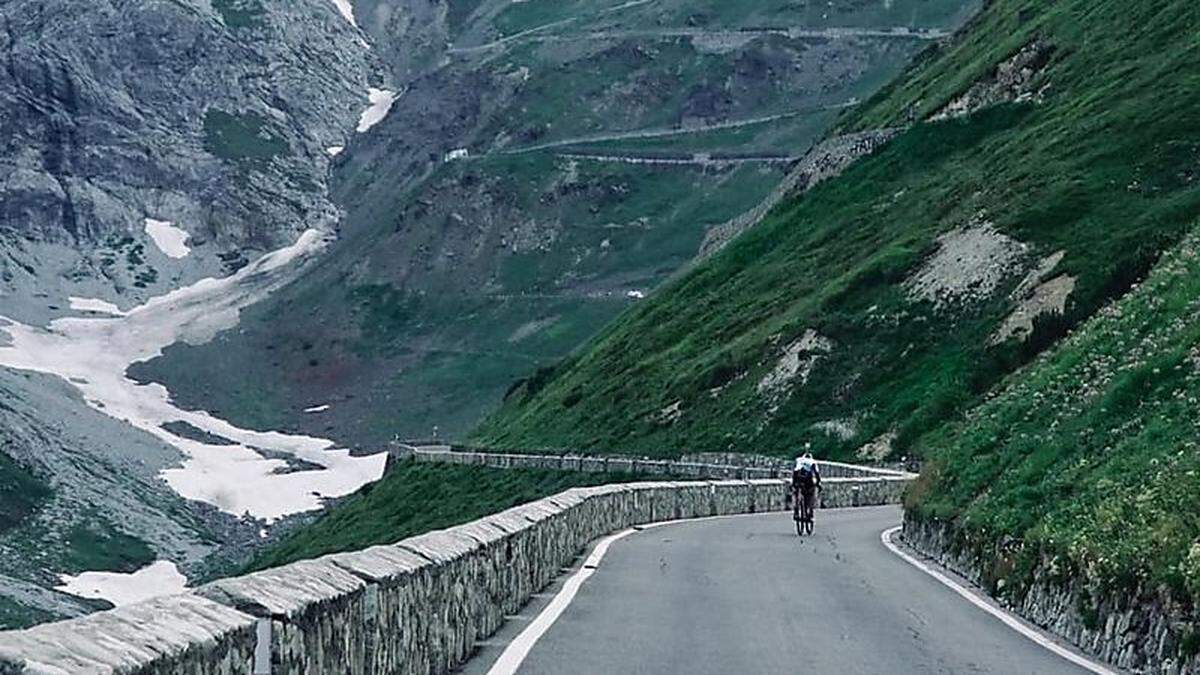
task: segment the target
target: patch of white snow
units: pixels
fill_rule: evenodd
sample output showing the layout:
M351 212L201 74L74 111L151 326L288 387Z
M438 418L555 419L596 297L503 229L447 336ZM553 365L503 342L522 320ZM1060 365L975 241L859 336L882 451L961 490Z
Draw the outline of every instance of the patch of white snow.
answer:
M187 579L171 561L159 560L133 573L105 572L85 572L75 576L65 574L59 575L62 583L56 590L79 597L105 600L118 607L160 596L182 593L186 589Z
M71 309L79 311L94 312L114 315L117 316L124 316L125 312L121 311L118 306L112 303L99 299L71 296L68 298Z
M328 404L319 405L310 407L303 410L303 412L308 413L320 413L329 410L331 406Z
M326 149L327 154L332 157L336 157L344 151L344 146L331 146Z
M368 98L371 105L362 113L356 129L360 134L367 131L386 117L392 106L397 96L396 92L380 89L368 88Z
M332 0L333 3L342 15L352 26L357 27L353 12L353 7L350 0Z
M631 290L626 293L627 297L631 299L645 299L645 292L638 290Z
M181 466L164 470L161 477L182 497L212 504L227 512L273 521L286 515L322 507L324 498L346 495L381 477L387 453L355 458L326 439L242 429L202 411L186 411L175 406L167 389L157 383L141 384L124 376L130 365L160 356L162 348L178 342L200 344L238 323L240 312L290 281L296 266L325 249L329 235L309 229L292 245L263 256L226 278L209 278L153 299L118 318L69 317L54 320L48 328L39 328L0 318L0 333L7 333L12 342L0 348L0 366L53 374L73 384L93 408L155 436L183 453ZM234 441L234 445L209 444L172 434L161 425L181 421L217 436ZM286 460L264 458L255 448L288 454L324 468L318 470L283 472Z
M177 259L185 257L191 252L186 242L190 235L187 231L175 226L171 222L145 218L145 230L160 250L169 257Z

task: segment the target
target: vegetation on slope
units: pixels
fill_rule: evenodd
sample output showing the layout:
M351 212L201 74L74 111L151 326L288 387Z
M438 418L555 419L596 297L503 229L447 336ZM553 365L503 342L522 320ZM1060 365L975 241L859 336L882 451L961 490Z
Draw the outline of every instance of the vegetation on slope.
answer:
M33 515L52 495L51 487L5 453L0 452L0 534L15 528ZM7 440L6 434L0 433Z
M1011 567L1000 571L992 583L1005 579L1007 592L1020 592L1032 566L1048 553L1062 570L1081 570L1090 578L1129 589L1167 587L1184 597L1200 600L1200 448L1200 278L1200 236L1193 235L1166 256L1144 284L1088 322L1047 355L1005 383L997 395L954 424L947 425L919 441L931 458L907 504L911 517L958 521L966 542L987 546L1003 539L1018 542L1008 552Z
M308 526L298 529L278 543L258 553L247 567L251 570L262 569L335 552L362 549L373 545L391 543L427 531L454 526L571 488L632 480L632 474L571 472L550 470L496 469L481 467L404 462L396 465L378 482L368 485Z
M583 350L557 367L540 371L511 390L504 407L477 430L474 441L508 447L578 447L666 454L712 449L784 452L810 439L828 456L848 456L872 440L897 455L928 450L919 440L978 403L993 386L1143 277L1161 253L1179 241L1200 212L1200 191L1195 181L1200 157L1200 58L1195 7L1179 0L1158 0L1131 5L1113 0L995 1L950 45L927 54L902 78L842 122L845 130L910 125L898 138L839 177L777 207L764 221L712 258L621 317ZM991 105L964 118L928 122L928 118L1023 49L1048 43L1048 63L1031 77L1025 102ZM1075 283L1061 313L1050 311L1035 321L1027 339L994 339L1017 308L1034 269L1060 251L1063 255L1047 274ZM949 299L919 293L921 276L948 246L946 236L1000 242L1011 259L1003 265L988 256L951 270L967 288ZM796 346L786 387L769 386Z

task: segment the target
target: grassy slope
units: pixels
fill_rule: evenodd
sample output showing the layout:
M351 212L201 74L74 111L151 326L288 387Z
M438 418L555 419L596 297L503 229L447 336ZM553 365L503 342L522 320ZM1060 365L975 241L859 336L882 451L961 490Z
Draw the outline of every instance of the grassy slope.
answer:
M361 549L372 545L395 542L410 536L463 523L559 492L567 488L633 480L632 475L565 472L548 470L502 470L479 467L410 463L396 464L381 481L364 488L311 525L297 530L280 542L259 553L248 566L252 571L335 552Z
M829 455L843 455L888 431L898 432L896 454L927 447L914 441L975 405L994 384L1145 274L1160 252L1176 243L1200 212L1200 193L1194 183L1200 133L1196 12L1190 2L1164 0L1129 5L1115 0L995 0L960 39L940 53L929 53L907 74L841 123L844 129L881 127L924 118L1037 36L1051 41L1056 50L1042 81L1052 84L1044 104L1003 105L957 121L916 124L881 151L833 181L780 206L755 230L619 319L582 351L552 371L541 371L512 392L503 408L476 431L475 440L507 447L581 446L668 454L683 449L749 448L781 452L811 438ZM1008 278L988 300L945 312L908 299L901 284L936 247L936 236L968 223L982 213L1003 232L1029 245L1031 259L1062 250L1067 254L1055 272L1079 277L1064 318L1042 322L1029 343L986 348L987 338L1014 306L1008 295L1020 278ZM754 386L774 366L782 347L812 327L835 342L834 350L773 414ZM859 428L853 439L824 438L811 426L822 421L851 419ZM673 424L661 422L659 411L680 400L684 414Z
M958 519L967 541L986 546L1010 536L1025 544L1010 547L1012 569L1000 574L1009 592L1019 592L1034 561L1049 552L1096 580L1127 587L1146 582L1200 598L1200 487L1199 419L1195 413L1200 397L1200 237L1194 234L1169 254L1140 287L1090 321L1051 352L1004 384L998 395L971 412L964 420L946 426L920 441L932 457L916 489L908 497L910 515L920 518Z

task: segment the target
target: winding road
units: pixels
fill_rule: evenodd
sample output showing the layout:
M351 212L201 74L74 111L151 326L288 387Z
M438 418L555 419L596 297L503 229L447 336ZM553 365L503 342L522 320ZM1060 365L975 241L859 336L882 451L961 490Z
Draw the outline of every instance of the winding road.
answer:
M901 522L898 506L818 511L816 536L798 539L787 514L771 514L681 522L647 529L598 545L608 552L592 556L516 617L462 671L468 673L548 675L559 673L687 673L691 675L738 673L1003 673L1008 674L1113 672L1075 664L1005 624L883 545L880 534Z

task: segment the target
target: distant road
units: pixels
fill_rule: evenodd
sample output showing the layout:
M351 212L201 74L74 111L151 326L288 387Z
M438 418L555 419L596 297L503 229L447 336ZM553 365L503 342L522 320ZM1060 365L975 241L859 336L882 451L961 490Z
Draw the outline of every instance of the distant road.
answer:
M788 164L798 161L801 156L761 155L729 156L698 153L685 157L671 157L644 155L610 154L571 152L557 155L564 158L595 161L645 165L712 166L722 166L737 165L749 163Z
M1032 674L1088 672L1028 640L883 547L879 533L901 521L898 506L819 511L816 537L798 539L786 513L674 524L637 533L615 542L569 606L533 647L517 672L531 675L625 673L711 675L734 673L821 673L859 675L902 673L979 673ZM485 672L505 645L497 643L484 651L465 672Z
M837 39L856 38L938 40L946 37L951 33L941 29L913 29L901 27L879 29L835 27L822 29L786 28L753 28L726 30L710 30L699 28L676 28L645 30L587 31L555 33L547 33L549 29L562 27L575 22L574 17L537 27L483 44L459 47L453 46L448 49L449 54L470 54L504 47L515 42L547 42L591 40L638 39L666 39L685 38L732 43L767 36L777 36L792 39Z
M844 102L800 108L780 113L690 126L648 128L617 132L608 132L562 139L532 145L503 149L500 154L521 154L543 150L577 145L627 140L659 138L733 129L822 112L839 110L855 106L860 102L856 98Z

